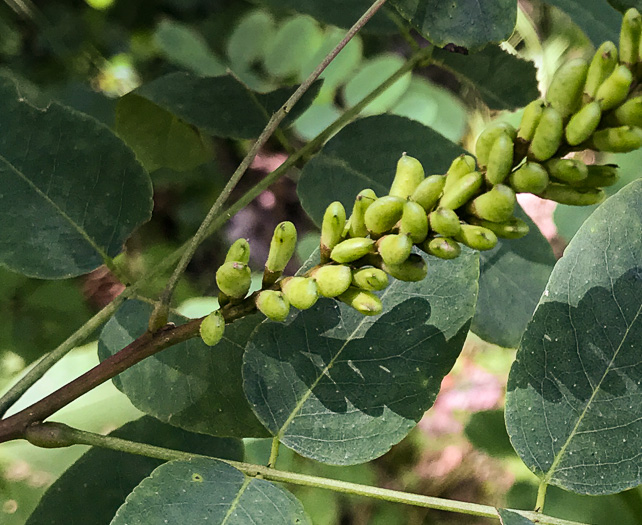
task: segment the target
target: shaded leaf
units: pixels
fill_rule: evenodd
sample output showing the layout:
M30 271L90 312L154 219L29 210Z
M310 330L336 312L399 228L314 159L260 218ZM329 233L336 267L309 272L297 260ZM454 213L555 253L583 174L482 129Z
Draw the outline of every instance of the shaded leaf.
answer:
M243 16L238 22L234 30L227 40L227 55L233 67L243 70L248 69L254 64L259 62L264 55L266 50L273 38L275 33L275 23L273 17L269 12L259 9L250 12Z
M616 43L619 42L620 27L622 18L619 12L605 0L547 0L548 4L558 7L569 15L572 19L586 34L594 45L597 47L606 40L610 40Z
M630 8L635 8L642 12L642 2L639 0L608 0L609 4L610 4L616 9L623 13L627 11Z
M526 465L547 482L576 492L596 495L618 492L642 483L642 460L639 453L642 442L642 366L639 359L642 331L642 181L635 181L598 208L580 229L555 267L533 318L526 331L509 377L506 415L507 427L514 447Z
M464 430L466 437L477 450L480 450L492 456L498 457L513 456L515 452L510 442L505 426L503 410L487 410L472 414Z
M509 510L503 509L497 509L500 519L502 525L534 525L534 522L515 512Z

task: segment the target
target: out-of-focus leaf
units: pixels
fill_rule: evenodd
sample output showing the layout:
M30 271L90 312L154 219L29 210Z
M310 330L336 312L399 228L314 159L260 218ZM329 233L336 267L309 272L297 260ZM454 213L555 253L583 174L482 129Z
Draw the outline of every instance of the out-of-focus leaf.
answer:
M586 34L596 47L606 40L610 40L617 43L619 39L621 20L621 16L616 9L605 0L547 0L548 4L556 6L568 14L572 19Z
M467 438L475 448L495 457L511 456L515 454L506 430L503 410L490 410L473 413L465 428L465 434Z
M275 23L273 18L269 12L257 9L248 13L240 19L235 29L227 40L227 55L233 68L237 68L243 70L249 69L252 65L262 61L266 50L274 37L275 31Z

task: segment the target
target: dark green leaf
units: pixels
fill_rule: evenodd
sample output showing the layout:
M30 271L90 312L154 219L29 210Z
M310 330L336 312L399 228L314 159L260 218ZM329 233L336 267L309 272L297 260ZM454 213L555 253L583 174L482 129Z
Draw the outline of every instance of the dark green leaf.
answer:
M503 410L490 410L473 413L468 423L465 428L465 434L467 438L475 448L495 457L513 456L515 452L510 442L505 426Z
M534 525L534 522L526 518L515 512L509 510L503 509L497 509L500 516L500 520L502 525Z
M100 448L92 448L77 461L49 488L28 520L26 525L108 525L119 507L123 504L128 494L163 461ZM110 434L111 436L192 453L209 455L232 460L241 460L243 456L242 442L238 440L218 438L191 433L159 422L151 417L144 417L122 427Z
M240 437L265 436L265 432L252 413L246 401L242 390L241 367L243 348L251 332L261 320L261 316L257 315L244 318L226 327L225 335L222 341L214 347L209 347L196 337L150 357L114 378L114 385L126 394L137 408L163 421L188 430L212 435ZM149 305L136 301L127 301L104 327L99 340L99 356L102 361L115 353L145 332L152 309ZM184 322L184 318L174 317L173 322Z
M505 110L514 110L524 106L540 96L536 76L536 70L532 62L525 61L504 51L497 46L489 46L480 52L469 55L464 55L439 49L435 49L433 57L436 61L455 73L460 80L470 88L476 89L484 102L490 109Z
M40 278L64 278L89 272L101 264L106 256L115 256L134 229L151 217L152 191L149 178L132 153L109 129L92 118L54 103L44 110L38 110L19 98L12 82L0 78L0 222L2 226L0 237L0 263L17 272Z
M173 525L207 522L212 525L246 525L250 523L258 525L305 525L310 523L301 505L290 493L268 481L249 477L230 465L223 462L204 458L195 458L188 461L173 461L160 466L134 490L112 520L112 525L143 525L166 523Z
M626 187L599 207L580 229L555 267L533 318L526 331L509 377L507 397L507 427L514 447L525 463L546 482L580 493L599 495L617 492L638 485L642 480L642 462L639 451L642 445L642 366L639 358L642 331L642 181L638 180Z
M517 14L517 2L513 0L454 0L446 2L439 0L393 0L393 4L402 16L408 20L423 36L439 47L451 43L471 49L479 49L492 42L500 42L507 39L511 34L515 26Z
M407 435L434 401L443 378L447 374L461 350L473 312L477 290L478 262L476 253L467 250L459 259L447 261L430 258L428 276L420 283L394 281L381 295L384 308L382 316L365 317L349 307L333 300L321 300L311 309L301 312L286 323L264 322L254 333L245 352L243 371L245 392L259 419L283 443L303 455L324 462L344 465L365 462L381 455Z
M611 4L614 8L623 13L624 13L630 8L635 8L642 12L642 1L638 0L608 0L609 4Z
M572 19L586 34L597 48L604 41L608 40L618 43L622 16L605 0L547 0L548 4L556 6L568 14Z

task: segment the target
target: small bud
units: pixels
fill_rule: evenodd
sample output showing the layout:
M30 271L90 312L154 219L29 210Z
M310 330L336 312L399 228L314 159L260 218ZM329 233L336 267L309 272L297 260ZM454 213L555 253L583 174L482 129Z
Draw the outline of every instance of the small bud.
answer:
M365 213L367 209L377 198L375 192L371 189L364 189L356 197L351 216L348 222L348 233L349 237L365 237L369 234L365 224Z
M439 208L432 212L431 212L429 217L431 229L435 232L446 237L451 237L459 232L460 228L460 222L459 217L455 211L447 208Z
M403 214L404 199L390 195L379 198L369 206L365 213L364 219L367 229L372 233L376 235L382 234L388 232L399 220Z
M502 134L507 133L509 137L513 140L516 138L516 131L514 127L506 122L496 121L491 123L482 131L477 139L475 147L475 153L477 157L477 161L481 167L485 167L488 163L491 150L497 138Z
M416 158L409 156L404 153L398 161L395 176L388 195L399 197L403 199L407 199L424 179L424 169L420 162Z
M545 165L551 176L559 181L570 183L580 182L586 179L588 175L588 169L585 163L577 159L550 159Z
M399 280L409 282L417 282L423 280L427 274L427 265L424 259L420 255L412 253L402 264L396 265L388 265L384 263L381 264L381 269L393 277Z
M225 328L225 320L220 310L215 310L202 320L199 330L201 338L202 338L203 342L209 346L215 346L220 341L223 336Z
M462 206L479 191L483 182L483 178L480 172L475 171L465 175L447 191L445 191L439 202L439 206L443 208L456 209Z
M355 287L370 291L379 291L385 289L389 283L388 275L382 270L378 268L361 268L352 272L352 283Z
M347 263L357 260L366 255L373 252L375 243L372 239L360 237L356 238L347 239L336 245L331 252L331 259L340 263Z
M502 184L498 184L489 191L475 198L468 207L468 211L474 215L480 218L495 222L502 222L507 220L512 216L516 203L516 197L514 191L509 187Z
M263 288L268 287L275 283L294 253L296 247L297 237L296 227L288 220L277 225L272 238L263 276Z
M540 197L562 204L577 206L586 206L600 203L607 197L602 189L588 189L581 191L565 184L551 183L540 195Z
M257 309L270 319L275 321L282 322L286 319L289 313L290 305L284 294L280 291L270 290L263 290L256 296L256 303Z
M404 205L401 219L399 225L399 233L409 235L413 243L420 243L425 239L428 233L428 218L424 209L420 204L412 201L407 201Z
M579 182L569 184L572 186L580 188L601 188L614 185L619 180L618 166L614 164L609 164L605 165L591 165L587 166L588 172L587 178Z
M317 283L319 294L325 297L335 297L346 291L350 285L352 280L352 273L350 267L343 265L323 265L311 271L310 275Z
M233 243L228 250L226 257L225 262L240 262L245 264L249 264L250 254L250 247L249 243L246 239L240 238Z
M216 281L220 291L229 297L236 299L245 297L251 285L251 271L247 264L239 262L227 262L220 266L216 273Z
M380 314L383 308L381 301L378 296L369 291L359 289L357 288L351 287L339 296L337 298L353 308L363 315L372 316Z
M318 286L315 280L311 278L298 276L285 278L281 283L282 290L290 305L300 310L304 310L313 306L316 302L319 296Z
M549 182L549 178L547 170L541 164L534 162L526 162L519 168L510 174L509 179L509 183L515 192L524 193L530 193L537 194L545 189Z
M346 214L344 207L339 201L335 201L328 206L324 214L321 230L320 246L321 258L321 263L328 262L332 250L341 240L345 226Z
M415 202L421 206L426 211L430 211L437 203L443 192L448 177L441 175L431 175L422 181L412 194L410 200Z
M466 224L462 224L462 228L459 234L456 236L456 240L464 244L469 247L480 251L489 250L495 247L498 241L497 237L494 232L487 228Z
M442 259L453 259L458 257L461 252L461 246L455 241L446 237L437 237L425 242L422 247L425 252Z
M500 223L496 223L471 216L470 220L472 224L484 227L494 232L497 237L508 239L518 239L525 236L529 231L529 227L527 223L518 218L514 217L507 221Z
M413 245L412 241L408 235L402 234L390 234L384 236L377 241L377 248L380 255L385 263L395 265L403 263L410 255Z

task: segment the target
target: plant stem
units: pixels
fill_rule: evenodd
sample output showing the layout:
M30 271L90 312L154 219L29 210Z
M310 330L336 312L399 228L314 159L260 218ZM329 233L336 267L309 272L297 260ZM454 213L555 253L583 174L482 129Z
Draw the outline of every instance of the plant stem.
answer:
M543 512L548 484L543 479L539 485L538 490L535 508L535 512Z
M44 423L30 427L28 437L32 443L41 446L69 446L73 444L91 445L127 453L136 454L168 461L175 460L188 460L196 457L224 461L249 476L297 485L325 489L340 493L367 497L379 500L470 515L499 519L497 510L491 506L477 504L427 496L313 476L278 470L259 465L227 460L154 446L109 436L105 436L76 429L60 423ZM553 525L583 525L576 522L556 518L532 512L510 509L513 511L540 524Z
M280 442L278 436L275 436L272 441L271 449L269 458L268 463L268 468L274 468L278 457Z

